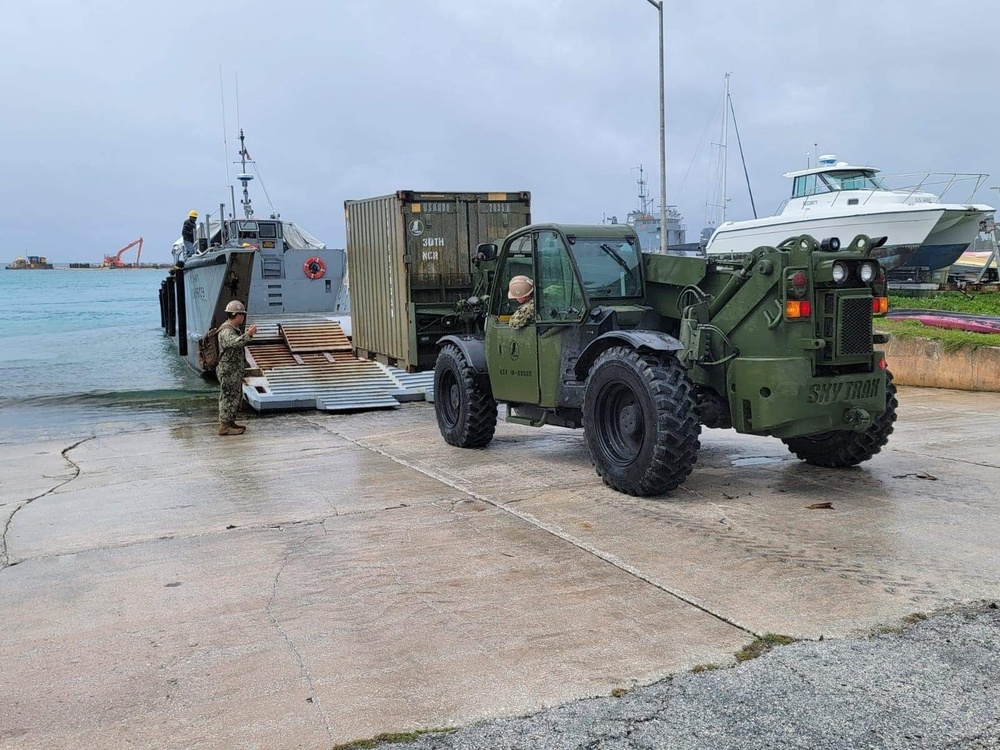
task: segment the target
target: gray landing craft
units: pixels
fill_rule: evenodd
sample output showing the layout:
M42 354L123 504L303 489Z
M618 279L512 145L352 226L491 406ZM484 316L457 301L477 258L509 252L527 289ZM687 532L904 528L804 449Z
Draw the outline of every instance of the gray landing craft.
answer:
M198 225L195 252L187 258L181 239L172 246L175 264L160 289L161 325L175 342L179 355L198 372L209 376L199 358L199 344L208 332L225 321L224 306L231 300L241 300L248 309L248 325L257 324L258 332L247 351L249 369L243 393L256 410L316 408L330 411L398 406L398 398L424 398L422 383L405 378L405 374L375 362L357 360L352 353L345 249L332 249L274 211L268 218L255 217L248 190L250 160L241 130L240 143L243 218L236 216L235 196L228 217L224 203Z

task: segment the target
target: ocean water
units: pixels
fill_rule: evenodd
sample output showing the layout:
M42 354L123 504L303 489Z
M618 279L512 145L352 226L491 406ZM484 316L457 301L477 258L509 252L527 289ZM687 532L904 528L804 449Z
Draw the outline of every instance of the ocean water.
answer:
M126 429L140 429L197 418L214 419L217 388L188 367L176 354L176 349L160 328L158 290L167 270L132 270L58 269L54 270L0 270L0 444L29 439L66 438Z

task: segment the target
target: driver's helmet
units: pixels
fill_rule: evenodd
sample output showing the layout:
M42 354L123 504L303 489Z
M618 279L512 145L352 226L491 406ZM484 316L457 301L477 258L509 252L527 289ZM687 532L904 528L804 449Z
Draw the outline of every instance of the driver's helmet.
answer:
M519 299L530 296L533 292L533 282L529 277L522 275L512 277L508 286L508 299Z

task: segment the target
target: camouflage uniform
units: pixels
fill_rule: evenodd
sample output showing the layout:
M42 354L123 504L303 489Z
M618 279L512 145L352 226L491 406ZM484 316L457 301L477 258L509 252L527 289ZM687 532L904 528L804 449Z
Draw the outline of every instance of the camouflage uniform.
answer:
M509 320L509 325L511 328L518 329L525 327L534 321L535 311L535 304L533 299L526 302L517 309L511 316Z
M252 338L247 334L241 334L238 328L228 320L220 326L218 334L219 350L219 361L216 368L216 375L220 384L219 407L219 422L224 425L234 424L242 402L242 386L246 362L244 350L246 343Z

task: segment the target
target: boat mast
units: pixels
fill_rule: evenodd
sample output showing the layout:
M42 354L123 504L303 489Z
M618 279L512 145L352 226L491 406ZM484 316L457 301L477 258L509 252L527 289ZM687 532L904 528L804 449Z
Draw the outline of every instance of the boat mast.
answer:
M722 171L721 219L720 225L726 223L727 193L727 174L728 152L728 121L730 102L730 77L731 73L725 73L725 101L723 109L722 142L721 149Z
M243 199L241 203L243 207L246 219L253 219L253 211L248 190L248 183L253 179L253 175L247 173L246 168L247 163L253 163L245 147L245 136L241 127L239 138L240 140L241 172L235 176L242 183L243 191Z
M650 205L651 201L646 190L647 181L644 177L644 170L642 165L638 165L639 177L637 182L638 186L638 190L639 210L640 214L645 215L650 213Z

